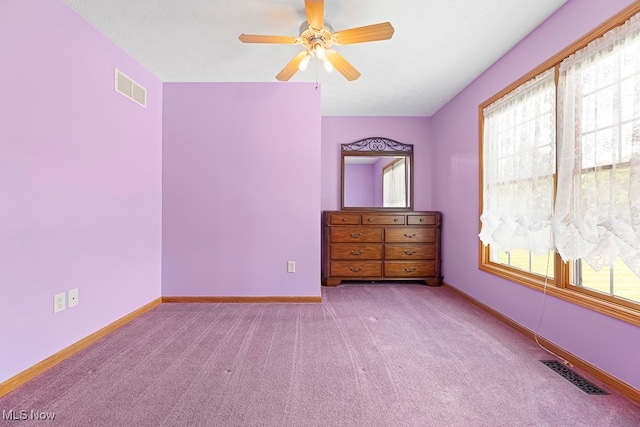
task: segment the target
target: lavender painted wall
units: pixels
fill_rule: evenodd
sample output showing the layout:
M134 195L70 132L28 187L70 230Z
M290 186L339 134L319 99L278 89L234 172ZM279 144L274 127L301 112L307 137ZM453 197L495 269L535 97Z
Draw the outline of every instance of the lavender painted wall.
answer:
M4 83L0 100L0 311L0 383L160 296L161 250L161 122L162 86L160 81L140 66L60 1L42 0L3 0L0 4L0 78ZM148 108L143 108L114 91L114 66L119 68L148 89ZM79 305L53 315L53 295L79 288Z
M247 83L227 84L205 83L170 83L164 85L163 143L163 296L320 296L320 93L312 83ZM287 260L296 260L296 273L287 273Z
M346 164L344 173L345 189L344 201L346 206L353 207L357 207L376 206L375 189L374 164Z
M425 210L436 209L432 204L432 161L433 153L432 142L429 138L429 120L424 117L351 117L323 116L322 121L322 197L321 202L322 210L340 210L340 144L354 142L361 139L378 136L390 138L403 143L414 144L414 184L415 188L414 201L415 210Z
M477 267L478 261L478 105L560 51L632 2L627 0L574 0L570 1L430 119L430 138L435 148L433 205L443 212L443 273L447 282L534 331L540 321L540 334L587 361L635 387L640 389L640 372L637 361L640 350L640 328L549 296L544 305L541 293L480 271Z

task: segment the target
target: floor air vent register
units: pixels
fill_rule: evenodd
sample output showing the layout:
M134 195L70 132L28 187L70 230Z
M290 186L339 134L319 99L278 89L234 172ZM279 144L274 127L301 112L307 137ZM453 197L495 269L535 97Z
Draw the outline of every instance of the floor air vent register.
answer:
M592 395L608 395L608 393L573 371L562 363L554 360L541 360L541 362L574 385L587 394Z

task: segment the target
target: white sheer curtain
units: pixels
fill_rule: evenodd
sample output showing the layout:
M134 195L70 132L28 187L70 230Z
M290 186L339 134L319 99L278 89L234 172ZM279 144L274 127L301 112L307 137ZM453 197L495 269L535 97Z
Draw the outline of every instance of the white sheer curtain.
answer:
M620 256L633 272L640 277L640 18L636 16L620 27L614 29L565 60L560 67L558 113L558 176L556 206L553 221L556 249L564 260L584 259L595 271L611 263Z
M483 211L481 217L482 228L479 237L485 245L489 244L495 249L501 249L508 252L517 249L526 249L538 254L546 254L552 247L550 231L553 208L553 177L555 165L555 92L554 69L545 72L518 88L484 109L483 164Z
M383 170L383 207L406 207L406 186L405 159L399 159L390 166Z

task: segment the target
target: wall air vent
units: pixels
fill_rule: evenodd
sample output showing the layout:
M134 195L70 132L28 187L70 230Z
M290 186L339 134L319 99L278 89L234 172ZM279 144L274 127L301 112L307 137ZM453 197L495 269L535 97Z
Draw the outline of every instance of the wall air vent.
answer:
M116 68L115 71L115 90L125 96L139 104L146 107L146 89L133 80Z

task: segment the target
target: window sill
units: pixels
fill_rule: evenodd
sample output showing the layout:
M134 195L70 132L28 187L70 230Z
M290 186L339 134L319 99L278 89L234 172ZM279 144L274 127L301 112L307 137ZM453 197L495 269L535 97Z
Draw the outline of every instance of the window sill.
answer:
M548 280L545 288L545 281L543 277L491 263L482 263L478 266L480 270L484 271L515 283L517 283L542 292L546 291L547 294L609 316L636 326L640 326L640 311L623 305L601 299L575 290L556 287L554 280Z

